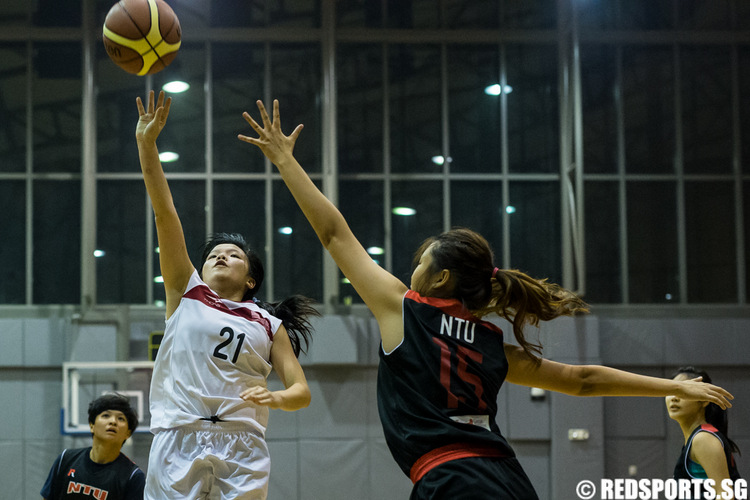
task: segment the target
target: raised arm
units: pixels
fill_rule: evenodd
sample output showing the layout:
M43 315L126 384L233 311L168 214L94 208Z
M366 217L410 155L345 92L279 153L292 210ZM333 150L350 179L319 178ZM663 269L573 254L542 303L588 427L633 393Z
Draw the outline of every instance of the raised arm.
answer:
M144 181L154 210L159 249L160 263L166 294L166 316L170 316L178 306L194 268L189 259L181 223L173 202L172 196L159 157L156 140L166 123L171 103L171 98L166 99L163 91L159 93L158 101L154 104L154 92L150 91L146 109L139 96L136 100L139 116L135 134Z
M729 400L733 399L732 394L720 387L702 382L698 379L681 381L641 375L599 365L571 365L543 359L537 364L522 348L506 343L505 350L509 365L506 381L516 384L540 388L575 396L632 396L665 397L669 395L677 395L686 400L708 401L716 404L723 408L731 407Z
M240 140L258 146L261 150L278 169L285 183L324 246L379 322L384 349L389 350L397 346L403 337L403 326L401 322L402 299L407 290L406 285L375 263L353 234L341 213L318 189L293 156L293 148L303 126L299 124L288 137L281 132L278 101L274 100L272 122L261 101L257 101L263 123L262 127L246 112L242 115L258 134L258 138L239 135Z

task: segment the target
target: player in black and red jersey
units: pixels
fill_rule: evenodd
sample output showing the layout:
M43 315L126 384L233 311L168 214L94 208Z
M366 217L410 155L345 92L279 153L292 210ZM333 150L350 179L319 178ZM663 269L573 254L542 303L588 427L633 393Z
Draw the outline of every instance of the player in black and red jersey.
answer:
M503 381L575 395L664 396L675 393L685 399L711 401L725 408L732 396L720 387L694 381L678 381L642 376L602 366L574 366L541 359L541 347L525 339L523 326L587 311L587 305L575 294L547 281L534 279L521 272L495 268L491 248L482 236L468 229L455 229L426 240L415 254L415 267L409 287L374 262L350 230L340 211L320 192L292 155L301 124L287 137L280 130L278 102L274 101L272 121L261 102L257 101L263 125L256 123L248 113L242 114L258 135L257 139L240 134L239 139L259 147L277 167L283 179L321 241L378 321L382 342L378 380L378 404L385 437L394 459L415 484L411 499L536 499L537 495L496 424L496 397ZM501 330L481 318L494 313L511 321L518 347L504 342Z
M143 500L145 476L142 470L125 455L121 452L122 445L132 434L138 425L138 417L127 398L118 394L107 394L94 400L89 404L88 417L93 440L92 447L65 450L58 456L49 472L47 479L41 491L42 498L48 500L76 499Z

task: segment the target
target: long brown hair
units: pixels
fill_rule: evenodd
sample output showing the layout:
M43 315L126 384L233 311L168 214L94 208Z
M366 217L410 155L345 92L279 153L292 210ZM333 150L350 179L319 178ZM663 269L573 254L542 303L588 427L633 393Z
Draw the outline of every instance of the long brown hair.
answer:
M476 316L480 318L493 313L511 322L515 338L527 354L536 361L540 361L542 350L541 344L528 341L523 331L526 325L538 326L539 321L548 321L561 316L568 316L588 312L588 305L575 293L545 279L535 279L516 269L495 269L493 253L489 244L483 236L467 228L454 228L448 231L425 240L415 254L414 265L431 244L432 268L431 273L446 269L450 270L453 289L452 297L459 300Z

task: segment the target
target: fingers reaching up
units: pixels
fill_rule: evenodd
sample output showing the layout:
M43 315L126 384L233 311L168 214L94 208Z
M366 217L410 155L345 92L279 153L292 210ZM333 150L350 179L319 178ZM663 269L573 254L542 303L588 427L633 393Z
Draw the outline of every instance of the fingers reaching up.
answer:
M259 99L256 103L259 109L262 126L256 122L248 112L244 112L242 116L259 136L257 138L239 134L238 138L242 141L258 146L264 154L276 165L288 157L292 157L295 143L303 127L300 123L289 136L284 135L281 129L279 106L278 100L273 100L273 119L270 118L265 107Z
M136 140L155 141L166 124L171 104L171 97L166 98L164 91L159 91L158 100L154 102L155 94L153 90L149 92L147 105L145 108L140 97L136 98L137 109L139 114L139 118L136 130Z

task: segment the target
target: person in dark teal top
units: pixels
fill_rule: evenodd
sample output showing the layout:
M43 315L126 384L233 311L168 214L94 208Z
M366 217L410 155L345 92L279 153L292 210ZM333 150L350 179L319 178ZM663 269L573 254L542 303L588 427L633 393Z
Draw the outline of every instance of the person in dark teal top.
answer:
M728 492L722 487L722 481L728 479L734 481L740 478L733 455L740 452L737 445L727 437L728 422L727 411L712 403L705 401L687 401L675 396L667 396L665 400L669 416L680 424L685 441L674 470L674 479L710 479L714 481L715 489L724 498L732 498L726 496ZM698 379L711 384L711 379L706 372L692 367L683 367L678 369L672 380L694 380Z

